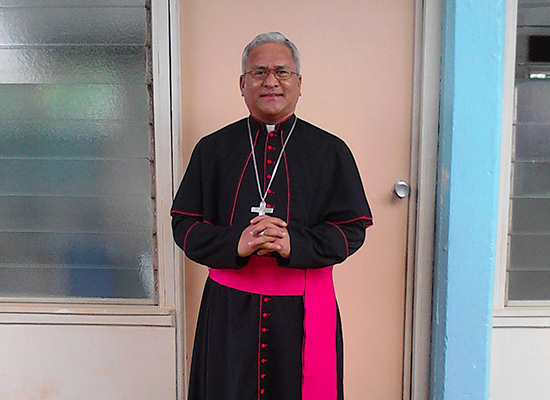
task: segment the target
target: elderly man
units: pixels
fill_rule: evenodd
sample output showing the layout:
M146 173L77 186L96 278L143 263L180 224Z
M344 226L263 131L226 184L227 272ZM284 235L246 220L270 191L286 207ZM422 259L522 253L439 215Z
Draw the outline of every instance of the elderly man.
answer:
M342 140L296 117L294 113L301 91L300 59L296 46L279 32L259 34L243 51L240 89L250 113L249 117L231 124L201 139L195 148L172 208L174 239L189 258L209 268L197 325L189 385L189 400L330 400L343 399L342 377L343 353L341 326L332 281L332 265L342 262L363 244L366 227L372 225L371 215L357 168L350 151Z

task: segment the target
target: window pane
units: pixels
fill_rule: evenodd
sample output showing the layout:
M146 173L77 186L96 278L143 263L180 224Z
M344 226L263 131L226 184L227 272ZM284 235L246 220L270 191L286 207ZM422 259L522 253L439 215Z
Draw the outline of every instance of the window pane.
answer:
M510 228L508 240L508 300L550 300L550 107L550 64L539 61L547 59L540 53L550 38L550 4L546 1L527 1L519 0L516 63L516 111L512 155L512 180L510 206Z
M107 44L142 45L146 42L146 24L145 7L139 8L123 7L73 8L36 7L34 8L0 8L0 45L10 46L23 45L82 44L92 44L103 45Z
M144 1L99 1L59 0L46 2L34 0L0 2L0 38L0 176L0 297L100 298L143 299L149 303L156 301L154 263L154 197L150 86L148 70L149 61L147 12Z
M510 270L550 270L550 265L547 264L550 256L550 235L546 234L538 234L512 234L510 244Z
M36 158L81 158L88 159L105 158L109 159L118 158L137 158L146 159L150 154L150 144L148 126L142 121L114 120L58 120L53 124L47 120L3 120L0 132L0 158L23 158L27 157Z
M550 124L550 114L547 106L550 102L550 81L537 79L516 79L517 97L517 121L526 123L546 124Z
M514 160L523 161L531 161L535 160L540 161L550 161L550 124L520 124L518 123L515 130L515 149Z
M151 202L144 196L121 194L98 196L93 194L88 197L63 195L22 195L4 196L0 197L0 215L4 229L9 232L78 232L87 233L104 232L124 234L131 233L149 235L151 228L149 222L145 219L135 219L133 215L146 215L151 213ZM29 218L32 215L40 218Z
M146 85L110 85L98 84L76 85L24 84L10 85L0 85L0 120L46 120L50 121L63 120L140 120L147 125L148 111L147 89Z
M550 234L550 198L514 198L511 204L512 215L511 234L522 234L543 233Z
M542 1L534 2L520 1L520 7L518 11L518 25L523 26L548 26L550 19L550 4L546 1Z
M540 300L542 301L550 299L550 271L511 271L508 275L509 280L508 295L510 299L519 301Z
M3 261L0 271L0 288L4 297L35 296L71 297L144 298L154 295L150 289L152 281L152 254L145 249L151 248L150 234L146 235L127 233L96 233L56 232L22 232L0 233L0 245ZM57 277L45 279L44 274Z
M52 7L89 7L93 8L98 7L106 7L110 6L123 7L127 6L142 7L145 5L146 0L67 0L0 0L0 7L39 7L43 8Z
M111 46L95 47L71 45L61 47L56 46L50 47L0 48L0 62L2 66L0 70L0 81L4 83L16 84L31 83L113 83L145 84L145 48L138 46Z
M550 162L513 162L513 183L513 197L550 197Z
M0 179L3 184L1 189L4 196L22 196L35 194L57 196L86 196L117 195L124 194L142 196L150 199L150 189L151 172L148 160L121 159L115 160L102 159L98 160L44 159L2 159L0 163Z

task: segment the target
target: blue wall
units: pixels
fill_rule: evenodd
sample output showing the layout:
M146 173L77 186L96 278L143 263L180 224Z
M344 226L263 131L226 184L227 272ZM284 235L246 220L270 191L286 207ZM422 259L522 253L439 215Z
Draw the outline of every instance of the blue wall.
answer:
M497 228L500 139L501 135L505 20L506 0L447 0L444 6L442 32L441 86L438 173L432 339L431 400L488 399L492 305Z

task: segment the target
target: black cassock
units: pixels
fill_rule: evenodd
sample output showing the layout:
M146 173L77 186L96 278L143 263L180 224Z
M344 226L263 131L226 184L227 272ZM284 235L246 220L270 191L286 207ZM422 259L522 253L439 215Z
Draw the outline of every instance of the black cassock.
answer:
M189 400L301 400L302 350L304 331L304 296L267 296L245 292L222 285L208 278L204 290L196 331L189 387ZM274 207L273 215L287 222L291 245L291 259L285 259L276 254L265 256L274 258L280 267L304 270L329 266L342 262L362 245L365 237L365 228L372 225L372 218L357 168L350 150L341 139L299 118L284 152L266 200L268 207ZM249 257L240 258L235 252L241 233L256 215L250 211L260 203L248 133L247 119L241 119L200 140L194 150L171 211L175 241L190 259L214 269L241 269L248 263ZM265 123L249 117L262 190L266 188L285 140L296 118L294 114L268 134ZM338 315L335 342L337 353L338 400L343 399L342 376L343 355L340 319ZM270 317L261 322L262 314Z

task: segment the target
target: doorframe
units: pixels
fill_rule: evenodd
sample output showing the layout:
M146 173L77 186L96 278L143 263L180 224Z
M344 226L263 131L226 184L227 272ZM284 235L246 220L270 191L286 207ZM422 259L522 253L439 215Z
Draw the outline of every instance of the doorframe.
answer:
M152 68L158 71L154 76L155 104L162 105L163 115L155 115L156 149L157 154L156 167L156 184L161 188L157 197L157 228L159 265L164 266L159 277L163 291L158 295L164 307L173 310L173 323L175 330L176 399L182 400L186 398L187 375L185 358L186 336L184 281L184 258L182 252L176 250L172 237L171 219L169 213L184 167L181 155L182 143L181 80L180 13L181 0L150 0L152 16L152 41L154 52L167 55L163 58L156 56L157 64Z
M443 0L415 0L414 60L412 116L410 181L411 191L408 225L407 265L405 295L405 310L403 396L403 400L417 400L428 399L429 393L430 357L434 236L437 154L439 111L439 90L441 35Z
M176 251L176 246L172 239L171 219L168 212L184 171L184 167L181 150L183 146L182 139L182 129L183 119L181 105L182 92L181 85L181 16L180 12L181 0L168 0L164 10L166 14L161 17L168 21L167 28L168 34L163 44L169 49L169 70L168 79L170 106L170 125L165 132L170 140L170 182L165 183L171 187L170 197L162 199L165 212L161 219L167 222L165 228L168 233L163 242L165 248L170 248L170 262L174 267L164 286L171 285L173 304L175 315L176 341L175 345L176 351L176 400L183 400L187 398L187 387L186 338L185 291L184 257L182 251ZM160 40L159 45L164 41Z
M403 386L403 400L428 400L429 391L431 324L436 178L439 111L439 90L441 35L443 0L414 0L414 32L413 91L411 132L410 183L411 191L409 203L407 258L405 296ZM181 95L180 78L180 20L179 0L169 0L169 18L171 66L172 142L172 187L176 189L183 170L182 160L177 155L182 151L181 134L182 117L180 102ZM177 399L183 400L186 389L185 335L183 258L180 252L174 252L175 278L174 296L176 313L177 385Z

